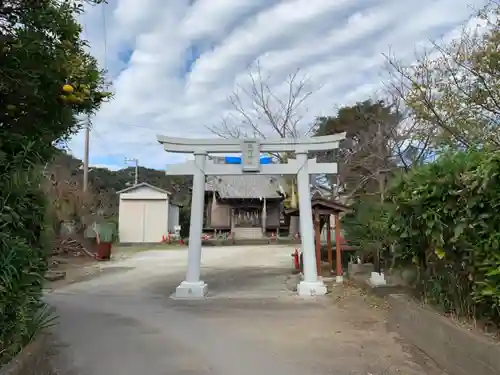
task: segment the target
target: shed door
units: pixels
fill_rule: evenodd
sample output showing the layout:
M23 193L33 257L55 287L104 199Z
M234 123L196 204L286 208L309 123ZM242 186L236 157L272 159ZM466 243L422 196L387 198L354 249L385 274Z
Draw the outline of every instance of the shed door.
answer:
M139 243L143 242L144 213L144 203L140 200L122 200L120 203L119 227L120 241L126 243Z
M144 237L143 242L150 243L161 242L163 236L168 234L168 203L164 200L147 200L143 201L144 206Z

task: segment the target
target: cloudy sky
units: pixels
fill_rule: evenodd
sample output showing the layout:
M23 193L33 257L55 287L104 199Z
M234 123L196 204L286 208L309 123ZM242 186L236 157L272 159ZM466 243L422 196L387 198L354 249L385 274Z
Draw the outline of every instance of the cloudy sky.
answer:
M124 168L124 157L138 158L141 165L161 169L167 164L183 161L186 156L167 154L156 141L156 134L183 137L213 137L206 127L218 124L231 108L228 98L238 83L244 86L250 67L258 60L275 92L284 93L286 76L298 69L313 93L303 106L305 127L316 116L334 114L337 107L376 96L383 86L385 60L382 54L390 51L401 59L410 61L419 46L452 33L479 8L485 4L485 0L169 0L109 0L108 4L90 8L81 18L84 29L83 37L89 40L92 52L108 72L115 98L104 106L93 120L94 129L91 135L91 165L107 165L111 169ZM79 133L69 144L71 150L78 158L83 156L83 136Z

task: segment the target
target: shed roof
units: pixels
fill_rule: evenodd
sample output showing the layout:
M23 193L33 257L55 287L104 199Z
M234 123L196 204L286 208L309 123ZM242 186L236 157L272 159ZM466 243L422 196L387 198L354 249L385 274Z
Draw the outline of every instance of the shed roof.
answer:
M341 203L337 200L332 200L324 198L311 198L311 205L314 212L315 208L324 210L331 211L332 214L337 213L344 213L351 212L351 208ZM289 209L285 209L285 214L292 216L298 216L300 211L299 212L299 208L291 208Z
M253 198L266 198L270 199L274 198L278 199L283 197L280 193L280 185L283 186L284 182L280 177L274 177L262 175L243 175L239 176L218 176L210 177L205 185L205 191L216 191L222 199Z
M116 194L119 194L131 192L141 187L147 187L153 190L166 194L171 195L171 192L168 191L152 185L146 182L143 182L136 185L132 186L116 192Z

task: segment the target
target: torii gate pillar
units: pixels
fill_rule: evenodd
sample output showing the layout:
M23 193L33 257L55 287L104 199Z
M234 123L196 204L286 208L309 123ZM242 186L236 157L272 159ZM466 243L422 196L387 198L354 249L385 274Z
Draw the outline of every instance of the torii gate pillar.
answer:
M309 181L309 174L337 174L337 163L317 163L315 159L308 159L308 152L331 150L339 147L339 142L345 138L345 133L333 135L301 139L283 139L269 140L247 139L243 140L211 139L188 139L157 136L158 142L164 145L165 151L181 153L193 153L196 160L177 165L168 166L166 174L171 175L193 175L193 183L189 240L187 273L185 278L176 289L173 298L194 299L205 298L207 294L207 285L200 279L201 257L205 185L205 176L210 175L220 176L227 175L261 174L268 175L297 175L300 213L301 217L300 226L304 267L304 277L298 286L298 294L304 296L325 295L327 290L322 280L318 278L315 259L314 232ZM285 164L260 164L260 152L294 152L297 159L291 159ZM239 153L243 154L242 165L233 165L215 164L207 159L208 153Z

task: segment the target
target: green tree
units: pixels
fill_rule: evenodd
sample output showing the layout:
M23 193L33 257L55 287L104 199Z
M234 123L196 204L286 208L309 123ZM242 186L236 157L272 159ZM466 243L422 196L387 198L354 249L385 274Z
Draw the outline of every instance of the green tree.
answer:
M395 139L397 132L397 128L401 121L401 116L392 106L381 101L375 102L368 100L354 105L340 108L336 116L316 118L315 135L318 136L346 132L346 139L337 151L319 154L321 159L336 159L339 163L339 169L338 182L336 175L331 183L339 187L340 192L352 197L369 194L383 197L383 193L386 189L387 175L396 168L394 145L400 141Z
M105 90L103 76L97 65L96 60L85 51L86 42L80 39L81 27L74 16L83 11L83 1L68 1L42 0L34 2L27 0L6 0L0 6L0 102L2 107L0 111L0 166L10 166L9 159L17 155L23 155L25 165L47 161L53 153L54 142L66 139L79 130L82 125L76 115L95 111L109 95ZM103 0L87 1L96 4ZM27 148L34 152L26 152Z
M56 0L7 0L0 3L0 365L4 364L35 336L50 320L41 300L43 277L47 267L47 256L51 249L48 235L52 226L46 215L48 202L41 188L43 167L50 161L55 152L55 143L66 139L80 129L79 115L94 112L109 95L105 90L102 72L98 69L96 61L85 50L86 43L80 39L81 28L75 18L83 9L83 2L75 0L60 1ZM101 0L87 1L93 4L101 3Z

